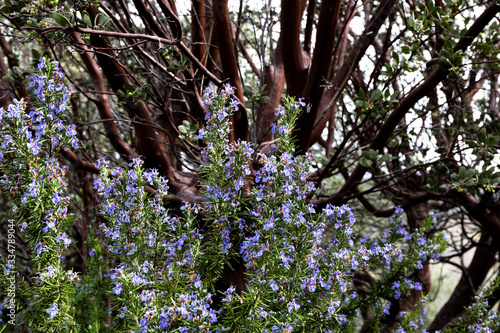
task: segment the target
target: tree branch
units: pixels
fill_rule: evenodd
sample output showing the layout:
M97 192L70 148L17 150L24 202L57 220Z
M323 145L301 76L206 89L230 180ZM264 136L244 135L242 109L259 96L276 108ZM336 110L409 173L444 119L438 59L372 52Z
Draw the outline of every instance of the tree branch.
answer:
M321 100L323 96L325 88L325 84L331 69L332 59L335 42L337 25L342 1L338 0L327 0L321 2L315 48L312 62L304 89L301 96L308 96L310 105L309 114L303 112L298 121L300 127L298 135L299 147L299 152L304 153L308 150L315 121L316 120Z
M326 91L319 107L322 112L321 116L318 112L312 135L311 144L317 141L332 111L332 106L337 103L343 92L346 85L367 49L373 42L380 28L384 23L392 10L395 0L383 0L377 8L362 34L356 41L342 67L337 72L331 83L331 89Z
M236 95L240 101L240 110L232 115L233 121L235 139L248 140L249 136L248 127L248 118L245 106L243 91L239 75L237 61L235 51L235 46L232 39L232 32L227 3L228 0L215 0L213 4L216 41L219 48L223 73L228 77L230 82L236 89Z
M305 5L305 1L301 0L282 0L281 5L282 9L281 14L281 51L283 55L287 55L283 59L285 71L287 87L287 93L292 96L302 96L303 89L307 78L307 73L309 65L309 57L302 47L300 42L301 20Z
M413 89L406 97L402 99L399 106L389 115L367 150L374 150L379 151L384 148L396 127L413 105L426 95L436 86L446 78L449 72L449 67L442 63L421 85ZM500 10L500 5L494 3L490 5L468 30L455 46L453 51L464 50L471 44L473 40L495 16ZM358 163L349 178L338 192L330 197L330 202L334 203L354 189L356 185L363 177L368 169Z
M307 16L306 25L304 33L304 52L310 55L311 47L312 35L314 19L315 15L316 7L316 1L312 0L308 1L307 12Z
M106 90L104 78L101 71L101 70L89 51L84 45L83 41L78 33L73 32L70 37L77 43L78 43L83 52L79 52L81 57L94 86L95 94L93 101L96 105L104 126L105 132L112 145L122 157L128 161L132 158L136 158L139 156L130 145L123 141L114 122L114 118L111 112L107 89Z
M82 160L71 150L67 147L62 147L61 152L64 157L71 163L71 165L79 169L95 174L99 174L99 170L94 163L90 163Z

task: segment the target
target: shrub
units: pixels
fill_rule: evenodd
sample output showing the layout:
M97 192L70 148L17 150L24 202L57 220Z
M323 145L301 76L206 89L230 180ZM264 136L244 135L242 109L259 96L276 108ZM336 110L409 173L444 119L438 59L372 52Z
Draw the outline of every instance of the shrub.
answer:
M83 275L66 268L64 259L74 242L67 234L75 218L68 210L70 197L65 179L67 167L60 164L61 150L70 145L78 147L75 126L66 124L63 118L72 90L64 85L62 73L57 63L42 59L31 81L34 89L33 105L21 100L0 112L2 144L0 150L3 188L11 195L16 224L30 259L28 263L15 256L2 256L4 276L16 276L16 305L23 324L32 331L101 332L157 331L174 332L219 332L226 331L257 332L346 332L355 330L363 320L373 329L383 327L383 320L400 299L420 291L422 286L408 277L425 262L436 259L447 243L441 234L429 239L424 233L434 220L429 215L423 227L409 232L403 220L403 211L399 209L390 220L390 228L380 235L368 235L357 242L352 229L356 217L349 206L317 208L309 203L316 186L307 179L311 154L296 155L291 134L302 102L287 98L283 108L276 111L280 121L272 126L280 138L269 155L257 153L250 143L230 140L230 118L239 107L230 85L219 91L211 85L205 90L206 127L198 132L202 143L200 180L205 202L183 204L180 215L166 209L169 197L167 180L156 170L144 170L141 159L133 159L127 168L113 166L104 158L96 162L100 172L93 183L97 196L95 225L90 227L88 269ZM422 329L425 298L400 319L400 331ZM378 277L369 283L358 280L369 271ZM9 286L10 280L2 278L0 285ZM11 299L6 296L3 303L7 307Z

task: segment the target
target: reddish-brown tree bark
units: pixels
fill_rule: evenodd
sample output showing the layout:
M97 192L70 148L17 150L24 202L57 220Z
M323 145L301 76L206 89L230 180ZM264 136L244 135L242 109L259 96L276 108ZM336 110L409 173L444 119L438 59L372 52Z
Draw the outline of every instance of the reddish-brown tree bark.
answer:
M238 71L238 67L235 52L236 47L232 37L232 30L229 19L228 2L227 0L215 0L213 4L213 10L216 38L219 49L225 51L220 53L221 63L224 75L229 78L229 83L235 87L236 95L241 103L239 111L232 116L235 131L233 131L234 139L248 140L249 136L248 129L248 117L246 112L243 91Z

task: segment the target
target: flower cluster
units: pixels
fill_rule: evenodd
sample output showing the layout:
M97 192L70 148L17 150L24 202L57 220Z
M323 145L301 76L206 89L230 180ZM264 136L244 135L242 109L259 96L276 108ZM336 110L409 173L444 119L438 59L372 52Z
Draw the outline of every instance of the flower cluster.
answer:
M107 257L113 257L118 265L110 270L108 276L117 314L116 325L144 332L149 331L170 331L176 329L184 331L193 326L201 331L217 322L216 310L210 307L211 295L200 277L193 268L201 251L201 238L195 226L194 215L198 208L186 204L183 208L185 218L174 217L164 206L168 189L167 180L159 174L157 170L144 170L140 159L133 159L127 170L118 167L111 168L108 161L101 159L96 162L101 172L93 184L98 197L96 212L106 220L98 226L102 241L97 250L93 249L91 261L100 261L95 252L102 253ZM146 193L145 186L155 188L154 193Z
M399 326L395 332L399 333L414 332L429 333L424 327L425 323L425 316L427 312L426 306L427 300L425 296L421 298L419 303L413 305L412 311L406 312L401 312L401 320Z
M2 176L0 183L12 197L13 208L19 216L18 226L23 235L31 261L33 273L31 277L32 281L26 281L19 287L23 294L27 295L24 302L38 305L28 307L24 315L27 322L40 322L39 329L66 329L73 327L75 321L69 313L71 307L70 294L79 278L75 272L64 270L64 259L72 244L68 229L72 223L71 216L68 212L69 200L65 178L67 167L60 165L58 158L59 152L63 145L71 145L77 149L79 141L74 125L67 125L62 118L71 94L71 88L66 87L63 80L64 75L58 63L41 58L35 74L30 79L30 87L34 88L34 94L29 103L25 100L16 101L5 110L0 108L0 134L4 139L0 148L0 157ZM32 289L32 283L36 283L37 288Z
M155 170L145 170L140 159L133 159L127 168L115 167L104 158L95 162L100 171L93 184L98 225L89 228L87 274L77 274L64 268L63 257L73 244L68 231L71 221L65 178L66 169L58 164L57 154L62 145L78 145L76 127L65 124L61 117L71 92L62 82L64 75L57 63L42 60L31 82L40 104L31 109L21 100L0 113L4 140L0 150L3 170L7 176L0 181L12 195L23 217L19 222L34 262L33 291L25 284L27 322L41 330L52 329L74 331L85 328L141 332L220 332L224 331L271 332L304 331L311 327L327 332L343 330L360 315L360 309L372 309L374 321L390 312L390 299L398 300L412 292L420 292L423 286L409 278L410 273L432 259L436 259L442 243L440 236L430 239L425 236L425 227L409 232L402 218L403 211L398 209L387 231L356 242L353 231L356 216L348 205L319 207L309 204L316 187L308 178L312 156L295 154L292 129L305 104L288 97L282 109L277 110L278 122L273 125L278 141L266 155L249 143L235 140L231 137L231 120L239 105L230 85L217 92L212 85L205 90L206 126L198 135L205 143L201 153L201 189L205 203L186 203L175 213L167 209L168 181ZM371 269L376 271L377 279L365 288L355 288L355 274L367 274ZM402 330L422 328L422 321L413 315L416 311L404 315ZM89 317L78 309L86 305L97 308Z
M359 308L359 303L367 301L358 299L351 282L356 269L382 268L385 276L379 283L392 286L383 290L398 299L412 290L421 291L422 285L406 278L408 270L401 270L404 266L417 268L416 257L424 261L440 252L437 241L423 241L423 229L411 234L402 224L402 210L398 210L393 222L391 229L378 237L371 236L360 245L355 246L352 226L355 222L355 215L349 206L335 207L329 205L321 211L307 202L316 187L307 179L311 155L295 156L291 129L304 103L288 99L284 109L277 110L279 121L276 125L278 142L272 155L257 154L244 142L230 143L228 137L231 112L236 110L224 95L216 95L213 89L209 89L206 98L208 126L202 137L208 142L203 152L204 192L208 201L203 212L206 219L211 221L206 250L220 253L209 258L214 262L223 262L212 266L211 275L220 272L224 260L231 258L245 262L247 292L235 294L235 287L231 286L223 292L223 301L219 319L227 328L269 331L291 331L312 325L325 328L339 327L349 321L351 305ZM410 251L396 242L405 242L415 238L415 247ZM250 179L254 186L242 192L242 184ZM373 299L373 305L380 304L380 312L383 316L383 307L379 297ZM238 324L231 320L235 316L243 318ZM385 273L399 270L400 274ZM413 253L407 258L406 251ZM257 163L250 167L254 159Z

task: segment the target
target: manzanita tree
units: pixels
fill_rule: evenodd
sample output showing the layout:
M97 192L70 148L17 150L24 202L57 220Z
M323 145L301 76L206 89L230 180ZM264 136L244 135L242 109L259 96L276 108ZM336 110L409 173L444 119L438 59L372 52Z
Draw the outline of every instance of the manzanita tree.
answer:
M280 5L239 2L196 0L190 6L170 0L144 1L28 1L6 0L1 9L0 47L2 51L0 107L8 111L12 104L31 112L39 86L30 87L28 61L37 66L45 55L57 60L73 87L66 114L68 136L56 136L66 146L45 156L63 156L71 162L66 195L63 184L52 189L62 201L28 210L30 214L38 213L57 241L38 244L39 255L70 249L63 264L86 277L93 268L102 273L116 266L96 266L87 261L91 249L98 252L99 231L94 229L93 207L100 201L99 222L112 238L128 235L109 223L105 216L120 212L101 195L94 178L104 171L93 162L106 156L112 167L102 184L123 176L123 182L134 181L126 166L133 160L138 169L139 159L169 182L169 199L161 204L170 212L167 216L184 216L186 202L197 209L194 230L205 230L200 247L209 246L208 239L217 239L227 254L208 258L210 269L195 273L204 279L211 275L214 290L227 290L232 284L239 294L248 289L248 275L239 249L251 228L238 236L222 227L229 209L243 225L261 218L271 219L277 206L252 202L252 190L263 189L265 162L296 159L310 151L310 166L303 166L301 177L314 184L314 191L307 185L298 195L283 179L284 190L297 196L304 205L313 204L318 215L328 207L349 204L361 218L354 226L353 241L358 242L368 232L384 234L388 219L401 206L405 212L410 234L422 226L432 209L437 220L424 235L430 241L438 231L458 226L458 236L451 239L452 249L441 259L461 268L462 278L428 330L441 330L463 314L495 267L500 235L497 150L499 146L498 107L498 1L332 1L283 0ZM221 169L205 169L210 162L221 168L227 164L210 156L210 118L205 115L204 90L224 91L226 82L235 88L228 96L239 109L217 111L226 122L227 143L220 143L221 156L247 167L221 178ZM394 306L384 318L384 329L394 329L421 294L414 291L411 297L392 299ZM279 108L288 104L300 109L289 126L297 151L284 141ZM207 220L199 206L209 207L213 198L238 201ZM411 275L428 293L432 284L427 260ZM3 229L9 233L12 192L2 192ZM30 130L25 139L33 153L42 150L42 128ZM150 194L158 191L159 178L151 184L151 171L143 171L148 179L133 186ZM374 288L379 275L368 273L357 276L360 290ZM93 284L95 304L115 304L100 292L108 287L101 281ZM33 205L39 171L32 170L33 189L24 191L24 204ZM74 220L58 220L57 210L74 205ZM164 241L153 222L140 221L153 230L151 242ZM476 251L470 265L459 259L471 249ZM272 214L255 216L250 212L260 205ZM15 238L18 250L26 248L21 241L29 239L19 234ZM41 100L53 113L62 105ZM126 240L129 252L137 244L131 234ZM236 186L233 190L219 193L221 184ZM219 224L221 235L205 229ZM30 254L18 252L18 258L30 259ZM8 236L1 245L8 251ZM78 149L70 144L82 140ZM54 160L43 162L56 168ZM296 102L284 99L286 95L294 97ZM366 324L372 314L364 313ZM14 103L23 99L26 106Z

